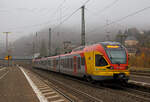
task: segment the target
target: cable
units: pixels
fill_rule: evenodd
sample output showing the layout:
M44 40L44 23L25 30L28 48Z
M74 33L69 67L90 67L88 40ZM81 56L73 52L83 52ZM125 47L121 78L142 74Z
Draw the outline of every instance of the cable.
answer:
M101 13L110 8L120 0L115 0L115 1L106 6L101 10L99 12Z
M76 9L73 13L70 13L72 14L67 17L61 22L52 29L54 29L61 25L62 24L69 19L79 10L81 9L80 8Z
M86 8L84 9L89 12L86 13L88 13L95 17L100 17L98 15L93 12L90 12L92 11ZM116 23L117 25L127 28L126 26L122 25L117 22ZM113 22L109 19L105 19L104 21L109 22L107 21L111 22ZM107 24L109 24L108 22ZM103 14L103 16L104 16L104 15Z
M94 11L90 12L92 11L90 10L86 8L86 10L87 10L91 13L95 15L96 17L98 13L99 15L101 13L105 11L110 8L118 2L120 0L116 0L114 1L108 5L103 8L103 9L97 12L101 12L100 13L92 12Z
M104 28L105 27L113 24L121 21L135 15L144 11L148 9L150 9L150 6L146 7L137 11L134 12L130 14L119 19L111 22L112 23L107 24L101 27ZM97 28L93 30L92 30L89 32L87 33L90 33L96 30Z
M39 26L48 24L52 22L57 21L57 17L56 19L51 20L38 24L36 24L28 26L17 27L9 28L11 29L15 29L20 28L18 29L25 28L29 28ZM57 11L66 1L67 0L63 0L62 4L61 2L60 4L57 8L56 11L55 11L50 15L54 16L57 12ZM26 9L28 8L24 8L22 9ZM67 16L62 16L65 17Z
M79 10L80 10L83 5L85 5L91 0L87 0L86 2L82 4L82 6L81 6L73 12L61 22L59 23L61 24L56 25L53 29L57 28L58 27L69 19Z
M77 9L72 13L70 13L72 14L68 16L66 15L61 18L67 17L63 20L63 21L54 27L54 29L65 22L66 21L76 13L82 6L87 4L90 0L88 0L84 3L83 3L81 7ZM43 25L48 24L52 21L56 21L55 20L57 21L59 19L55 18L57 19L47 21L43 23L39 24L35 24L30 26L26 26L20 27L18 28L29 28ZM59 9L62 4L63 6L63 3L67 0L64 0L58 7ZM53 15L55 15L57 11L56 9L56 12L53 13ZM19 27L14 27L16 28L11 28L9 29L14 29Z

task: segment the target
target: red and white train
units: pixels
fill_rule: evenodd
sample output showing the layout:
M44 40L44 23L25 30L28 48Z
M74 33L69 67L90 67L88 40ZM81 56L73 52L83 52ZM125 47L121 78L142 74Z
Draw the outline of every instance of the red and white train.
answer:
M128 81L130 73L129 72L128 67L129 69L128 62L128 53L125 47L120 44L121 43L113 42L101 42L99 43L87 46L82 46L75 49L70 53L54 56L37 59L33 59L33 65L34 67L52 71L74 76L78 77L82 77L88 80L94 80L98 81L103 80L120 80L126 82Z

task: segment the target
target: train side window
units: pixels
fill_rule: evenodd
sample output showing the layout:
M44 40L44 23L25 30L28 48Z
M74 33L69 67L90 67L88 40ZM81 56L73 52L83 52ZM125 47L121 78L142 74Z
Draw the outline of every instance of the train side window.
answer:
M65 68L67 68L68 64L67 57L66 60L65 58L66 62Z
M50 67L50 60L48 60L48 64Z
M85 65L85 57L82 57L81 60L81 65Z
M51 66L51 60L49 60L49 66Z
M65 66L65 59L63 59L63 69Z
M72 67L73 59L73 58L69 59L71 60L71 69L74 68Z
M70 58L68 58L68 70L70 67Z
M66 68L66 57L64 60L64 68Z
M72 58L70 58L70 70L72 67Z
M108 64L104 58L104 57L98 54L96 54L95 57L95 62L96 66L104 66L108 65Z
M66 59L65 58L66 62L65 68L67 68L67 58Z
M71 67L70 66L70 61L68 57L67 62L67 68Z
M58 59L56 59L56 67L58 64Z
M61 59L61 65L63 65L63 59Z

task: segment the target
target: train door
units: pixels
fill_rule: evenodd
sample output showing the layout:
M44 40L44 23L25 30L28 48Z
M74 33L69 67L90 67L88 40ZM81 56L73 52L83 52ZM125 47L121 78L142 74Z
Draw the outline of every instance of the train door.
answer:
M94 64L93 66L94 62L94 52L92 50L90 53L89 61L90 65L89 63L90 68L90 72L92 75L94 68Z
M93 56L93 52L91 51L90 51L86 53L86 58L87 70L87 74L92 74L93 70L93 60L94 60Z
M81 57L81 74L84 75L85 75L85 74L87 71L87 67L85 61L85 56L83 54Z
M78 76L81 76L82 71L81 68L81 56L79 54L77 57L76 63L77 61L77 65L75 66L77 66L77 70Z
M77 60L76 62L77 58L75 55L73 59L74 65L73 63L74 67L74 74L78 73L77 72Z

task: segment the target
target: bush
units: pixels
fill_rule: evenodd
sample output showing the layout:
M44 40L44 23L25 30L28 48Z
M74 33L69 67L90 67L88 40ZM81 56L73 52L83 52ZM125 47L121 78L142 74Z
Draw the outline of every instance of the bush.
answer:
M142 53L142 54L134 56L130 56L129 59L129 65L131 66L138 67L149 68L150 66L150 55L148 54ZM145 57L145 55L146 55L146 56Z

